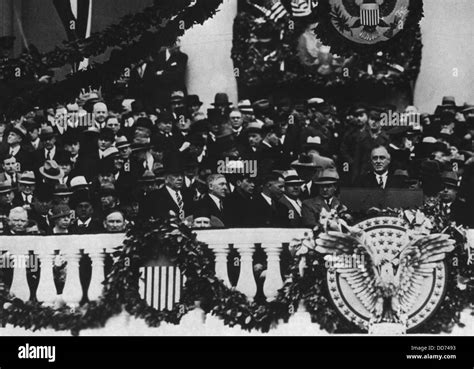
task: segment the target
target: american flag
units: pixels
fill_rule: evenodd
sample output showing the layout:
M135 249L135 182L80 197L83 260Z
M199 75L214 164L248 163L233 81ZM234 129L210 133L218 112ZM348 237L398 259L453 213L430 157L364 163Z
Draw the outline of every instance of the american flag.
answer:
M141 277L139 281L139 291L140 295L148 304L150 306L158 310L172 310L175 304L180 301L181 291L185 282L185 277L177 267L167 266L169 267L162 266L164 267L144 267L140 268Z
M269 18L273 21L277 21L286 16L288 13L286 9L279 0L270 0L269 3L270 9Z
M316 2L312 0L292 0L291 5L292 15L295 17L304 17L308 16L312 14L314 8L317 6L318 2L316 0Z

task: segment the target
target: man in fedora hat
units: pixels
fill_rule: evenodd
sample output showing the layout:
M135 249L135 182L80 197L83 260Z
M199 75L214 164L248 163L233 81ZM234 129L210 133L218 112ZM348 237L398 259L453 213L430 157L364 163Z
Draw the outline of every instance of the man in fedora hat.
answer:
M439 206L438 210L442 217L446 218L459 224L466 224L468 221L467 203L458 198L459 184L459 178L455 172L442 172L441 178L443 186L443 190L439 194Z
M15 193L15 197L12 204L16 207L24 207L30 210L32 205L33 199L33 194L35 190L36 181L34 172L28 171L23 173L19 176L18 183L18 189Z
M285 184L284 195L277 201L277 207L281 221L281 226L291 228L303 227L302 215L301 187L305 182L300 178L295 170L290 170L283 173Z
M312 156L308 154L301 154L296 161L292 162L291 167L296 170L298 175L304 182L302 186L301 199L304 200L313 197L317 195L317 190L313 183L313 179L317 178L319 176L317 174L322 170L315 162Z
M75 234L88 234L99 233L103 231L103 229L100 221L94 217L94 209L92 204L92 200L88 190L82 189L74 192L70 199L70 203L75 212L76 217L72 222L70 228L70 233Z
M194 114L199 112L203 104L198 95L188 95L186 98L186 104L188 111L188 112L191 116Z
M33 158L35 167L38 168L42 166L46 160L56 160L57 158L58 150L56 144L56 134L53 129L53 128L48 126L43 129L41 129L40 138L43 148L39 150L36 150L33 154Z
M14 190L12 187L10 182L6 181L2 181L1 183L0 181L0 216L4 219L8 216L9 212L13 207L14 194Z
M232 104L229 100L229 98L227 94L222 92L220 92L215 95L214 100L214 102L210 105L213 105L215 109L219 110L221 114L225 117L228 117L229 115Z
M53 205L53 188L55 188L50 185L41 183L35 187L34 193L33 191L32 208L30 214L30 219L34 220L38 225L39 230L43 234L49 233L51 228L51 224L48 217L48 214Z
M332 169L326 169L321 174L321 175L314 183L318 188L318 194L316 197L305 200L302 205L302 217L304 226L313 228L320 224L320 216L323 209L327 211L335 210L339 212L345 210L336 195L339 181L339 176L336 170Z

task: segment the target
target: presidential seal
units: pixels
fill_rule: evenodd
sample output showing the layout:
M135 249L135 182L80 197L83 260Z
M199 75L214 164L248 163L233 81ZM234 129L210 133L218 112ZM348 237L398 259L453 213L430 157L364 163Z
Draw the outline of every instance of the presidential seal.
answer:
M393 217L376 217L362 222L351 228L349 233L329 232L320 234L316 241L316 251L326 255L328 269L327 282L330 295L335 306L346 319L369 331L379 332L382 327L401 333L408 329L413 329L428 319L435 311L442 301L447 284L447 272L444 260L447 254L454 250L455 241L445 234L429 234L412 231L404 219Z

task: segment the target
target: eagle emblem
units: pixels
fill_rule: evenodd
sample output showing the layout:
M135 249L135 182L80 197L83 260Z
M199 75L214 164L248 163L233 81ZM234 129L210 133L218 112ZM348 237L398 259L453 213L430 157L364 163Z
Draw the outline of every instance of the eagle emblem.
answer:
M446 255L455 249L455 241L445 234L419 234L407 231L400 218L388 217L382 217L369 220L359 224L352 233L330 232L320 234L316 240L316 251L326 255L326 259L331 261L328 271L328 284L330 293L336 306L345 317L357 324L366 328L371 324L386 323L397 323L406 325L407 329L415 327L428 318L440 302L445 288L446 276L444 261Z
M410 0L329 0L331 21L336 30L345 37L354 42L365 44L375 44L379 42L387 41L393 37L405 28L405 23L409 14L409 10Z

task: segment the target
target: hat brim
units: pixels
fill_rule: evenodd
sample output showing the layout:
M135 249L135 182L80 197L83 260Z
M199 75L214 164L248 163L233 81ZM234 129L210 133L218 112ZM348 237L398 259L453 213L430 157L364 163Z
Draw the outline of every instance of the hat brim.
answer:
M73 195L73 192L71 191L67 192L61 192L53 193L53 196L69 196Z
M292 180L291 181L287 181L286 180L285 185L303 185L305 182L302 180Z
M218 106L225 105L230 106L234 104L230 102L224 103L226 102L218 103L215 102L210 104L213 106Z
M314 163L303 163L296 161L291 164L292 167L300 167L313 168L317 168L318 166Z
M336 180L322 180L324 181L320 181L312 182L316 185L327 185L336 184L340 181Z
M59 173L55 176L49 175L49 174L45 172L44 167L40 167L39 170L40 174L44 176L46 178L54 180L58 180L62 178L63 178L64 174L63 170L60 167L59 169Z
M68 211L70 212L65 212L58 214L54 215L50 215L49 218L51 220L57 219L62 217L69 216L72 214L72 211Z
M14 191L13 188L9 188L11 189L4 189L0 190L0 194L4 194L9 193Z

